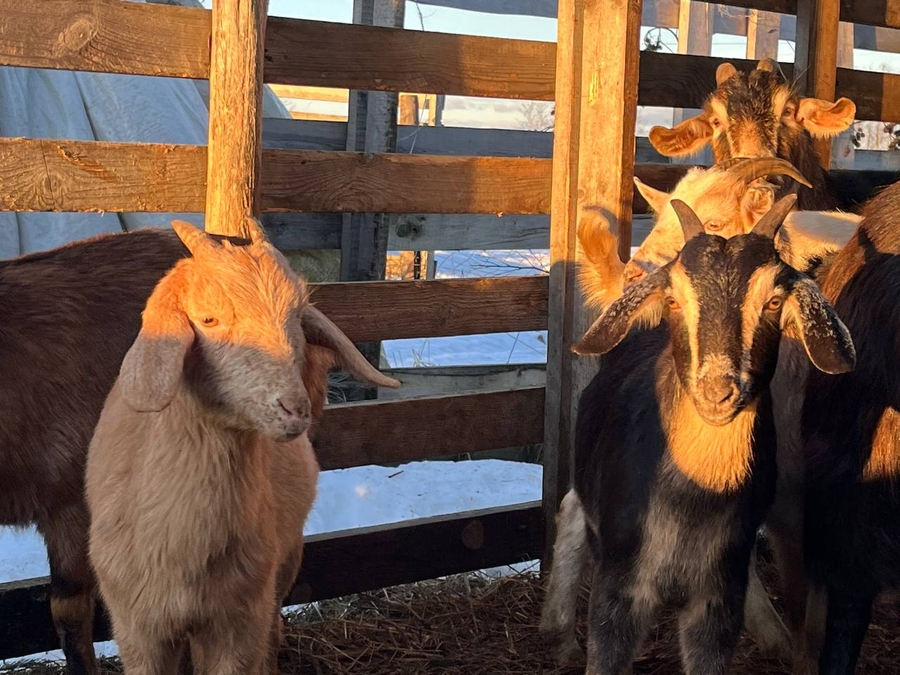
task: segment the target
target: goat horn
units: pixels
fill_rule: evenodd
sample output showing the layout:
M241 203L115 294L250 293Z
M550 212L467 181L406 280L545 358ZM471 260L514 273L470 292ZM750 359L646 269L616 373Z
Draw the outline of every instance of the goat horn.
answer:
M736 74L736 67L730 63L726 62L719 65L716 71L716 80L717 86L721 86L726 81Z
M788 161L778 158L736 158L738 159L725 160L715 167L725 170L742 179L747 185L755 180L772 174L779 175L786 175L808 188L812 188L812 184Z
M257 219L251 216L247 216L245 222L251 243L257 245L268 243L268 240L265 231L257 220Z
M678 218L683 230L685 243L699 234L704 234L703 224L693 210L684 202L678 199L671 199L670 203Z
M787 215L793 208L797 200L797 194L788 194L777 201L773 206L757 223L752 230L752 233L772 239L774 239L777 232L783 223Z
M194 258L195 257L202 256L204 252L208 252L221 247L220 244L201 229L188 222L180 220L174 220L170 223L176 234Z

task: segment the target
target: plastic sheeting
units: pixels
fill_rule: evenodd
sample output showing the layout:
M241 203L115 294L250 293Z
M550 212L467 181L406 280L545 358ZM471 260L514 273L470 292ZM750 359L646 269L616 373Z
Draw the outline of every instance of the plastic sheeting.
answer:
M207 140L208 104L208 82L180 79L7 67L0 67L0 136L61 139L206 145ZM203 214L123 213L20 213L0 212L0 259L15 257L20 254L49 249L69 242L107 232L128 231L147 226L167 226L172 218L181 218L203 227ZM291 117L281 101L266 86L264 97L264 117ZM203 7L199 0L150 0L159 3Z

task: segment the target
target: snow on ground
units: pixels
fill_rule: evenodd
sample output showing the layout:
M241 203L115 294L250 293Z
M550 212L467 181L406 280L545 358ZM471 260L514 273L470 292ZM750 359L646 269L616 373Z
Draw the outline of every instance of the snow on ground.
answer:
M396 468L369 466L322 472L320 479L318 496L305 529L307 535L400 522L406 520L540 500L542 468L538 465L498 460L414 462ZM0 582L46 576L49 572L43 541L33 528L21 531L0 527ZM114 642L96 644L99 655L116 655ZM27 657L61 661L63 654L59 650Z

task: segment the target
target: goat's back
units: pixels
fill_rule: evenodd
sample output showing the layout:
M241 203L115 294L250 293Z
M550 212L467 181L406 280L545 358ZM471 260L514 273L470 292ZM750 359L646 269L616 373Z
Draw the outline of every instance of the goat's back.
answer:
M0 474L0 524L24 524L40 519L41 515L83 499L83 469L90 437L125 354L139 333L142 309L157 282L187 251L171 230L146 230L133 233L106 235L0 263L0 419L0 458L5 468Z
M852 335L857 354L856 369L843 375L825 375L811 368L803 416L808 492L807 538L815 573L833 583L873 586L900 584L900 503L895 486L900 469L900 372L900 237L900 183L885 190L867 205L862 225L847 245L836 257L823 284L823 290Z

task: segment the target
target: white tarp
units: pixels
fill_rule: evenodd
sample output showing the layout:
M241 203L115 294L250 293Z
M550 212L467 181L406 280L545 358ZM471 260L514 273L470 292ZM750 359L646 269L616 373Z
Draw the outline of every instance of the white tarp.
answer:
M207 141L208 82L166 78L6 67L0 67L0 136L15 137L205 145ZM22 213L0 212L0 260L24 253L43 250L104 232L128 231L147 226L167 226L171 218L178 217L203 226L203 214L172 214ZM281 101L266 86L264 98L264 117L291 117ZM198 0L150 0L159 3L203 7Z

